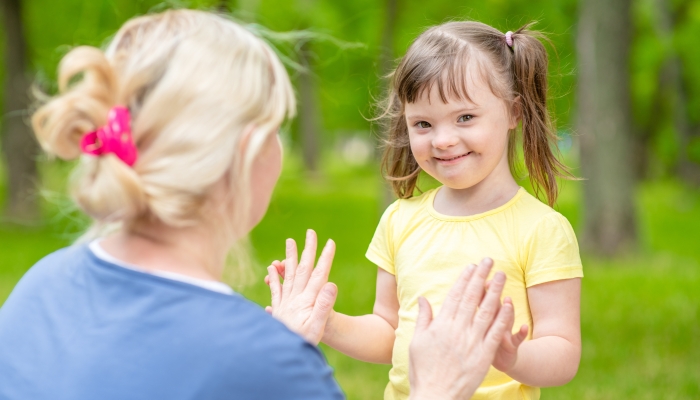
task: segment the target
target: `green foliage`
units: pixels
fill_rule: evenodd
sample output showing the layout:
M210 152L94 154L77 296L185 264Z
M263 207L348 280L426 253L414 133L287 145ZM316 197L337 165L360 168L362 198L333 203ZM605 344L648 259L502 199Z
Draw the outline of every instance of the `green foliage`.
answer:
M543 398L564 399L688 399L700 397L699 301L695 292L700 283L700 251L697 246L700 229L700 194L666 178L660 181L642 183L637 196L642 247L637 255L609 261L584 257L585 273L582 304L583 358L578 376L568 386L543 390ZM218 1L96 0L24 1L26 32L29 43L31 64L40 84L49 91L55 90L56 67L61 57L74 45L102 46L129 17L167 8L187 6L208 9L230 8L237 20L258 24L274 31L303 30L296 39L311 41L313 71L316 77L323 132L322 144L328 149L338 137L358 132L369 132L374 98L380 95L384 84L378 62L381 50L381 33L386 20L385 2L365 0L250 0ZM309 179L293 155L288 161L266 218L251 235L261 264L283 257L285 237L302 238L306 228L316 228L321 239L331 237L339 244L331 279L340 287L337 310L356 315L372 311L376 270L363 256L379 217L380 181L375 167L349 167L328 156L322 176ZM428 26L456 19L476 19L506 32L538 19L536 28L548 32L556 50L550 49L551 97L560 129L574 131L576 0L540 0L522 1L488 0L466 4L445 0L425 1L405 0L400 2L392 51L395 58L403 54L414 38ZM657 0L635 0L630 77L635 121L640 131L654 125L650 143L658 175L667 176L680 151L668 114L656 108L660 69L669 55L676 52L682 60L689 121L700 124L700 89L700 54L695 43L700 35L700 0L669 0L677 19L672 35L664 39L657 34ZM69 163L43 164L42 177L48 195L45 210L47 224L41 228L24 229L0 224L0 242L6 251L0 252L0 304L25 271L42 256L74 240L86 222L71 209L63 193ZM350 399L380 398L387 379L388 366L368 365L326 348L327 356ZM581 182L564 182L558 208L578 228ZM245 294L260 304L268 304L268 293L261 281L264 269L258 266L259 282L245 290ZM700 163L700 139L695 138L687 149L690 159ZM0 31L0 51L4 45L4 33ZM291 56L295 46L292 42L286 49ZM436 184L425 178L423 188ZM0 79L4 78L4 65L0 65Z
M578 376L569 384L560 388L543 389L543 399L693 399L700 397L700 365L696 362L700 355L700 324L700 301L696 294L700 281L700 251L697 246L697 238L700 234L700 191L689 189L673 180L643 184L637 196L643 246L637 254L617 260L603 260L584 257L582 308L583 355ZM269 293L262 280L266 266L273 260L284 257L284 238L291 237L301 242L307 228L315 228L321 241L333 237L338 247L331 278L340 287L336 310L353 315L371 313L373 304L376 268L363 257L380 216L379 203L380 184L376 167L350 167L329 156L325 159L323 176L306 179L298 159L289 157L266 217L251 235L259 264L255 267L258 278L256 283L242 292L260 305L269 305ZM60 195L69 163L44 164L43 173L50 195L46 207L47 225L39 229L20 229L0 225L0 242L7 251L0 252L0 303L4 300L26 269L43 256L75 239L84 223ZM366 364L349 358L324 346L324 351L349 399L379 399L387 382L388 366ZM581 182L565 182L557 208L578 228L578 203Z

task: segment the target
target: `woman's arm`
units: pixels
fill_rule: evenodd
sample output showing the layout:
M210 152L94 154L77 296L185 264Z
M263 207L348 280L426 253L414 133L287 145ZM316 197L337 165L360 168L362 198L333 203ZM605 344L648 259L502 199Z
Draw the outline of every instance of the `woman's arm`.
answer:
M333 311L327 322L322 342L349 356L366 362L391 364L392 353L395 337L395 330L398 324L398 315L399 305L397 295L397 286L395 276L378 267L376 290L376 296L373 313L360 316L349 316Z
M512 347L508 342L511 336L506 334L494 361L494 367L506 373L514 379L529 386L542 387L559 386L568 383L577 373L581 354L580 309L581 278L575 278L550 282L530 287L527 291L533 322L532 340L526 341L516 349L514 354L508 354Z

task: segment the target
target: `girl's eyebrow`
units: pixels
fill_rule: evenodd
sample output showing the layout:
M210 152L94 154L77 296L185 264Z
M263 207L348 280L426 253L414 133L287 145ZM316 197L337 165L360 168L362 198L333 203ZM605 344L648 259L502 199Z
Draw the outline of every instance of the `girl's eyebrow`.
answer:
M424 120L429 119L431 118L420 115L413 114L409 115L407 114L405 117L405 118L410 120L417 119Z
M474 112L479 110L479 107L475 106L474 107L460 108L453 111L449 112L449 115L462 115L462 114ZM416 119L425 120L429 119L431 118L418 114L407 114L406 113L405 118L409 120L418 120Z

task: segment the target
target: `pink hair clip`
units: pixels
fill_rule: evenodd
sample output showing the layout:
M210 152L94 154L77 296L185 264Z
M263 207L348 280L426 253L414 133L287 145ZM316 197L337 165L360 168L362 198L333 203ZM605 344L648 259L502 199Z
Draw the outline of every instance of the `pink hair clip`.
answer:
M128 108L121 106L115 106L109 112L106 125L92 132L86 133L81 140L81 149L83 153L98 156L105 154L112 153L129 166L133 166L137 158L137 149L133 141L130 124L130 114Z
M513 39L512 37L513 33L512 31L508 31L505 35L506 42L509 47L512 48L513 48Z

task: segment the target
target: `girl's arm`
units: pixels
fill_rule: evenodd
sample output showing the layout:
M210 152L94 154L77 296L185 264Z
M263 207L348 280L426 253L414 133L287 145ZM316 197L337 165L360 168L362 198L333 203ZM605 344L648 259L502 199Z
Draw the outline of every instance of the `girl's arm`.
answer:
M581 278L575 278L544 283L530 287L527 291L533 322L532 340L523 342L519 347L510 345L511 335L506 335L494 361L494 367L506 373L514 379L529 386L540 387L560 386L569 382L577 373L581 355L580 308ZM511 355L509 350L515 350Z
M376 296L373 313L360 316L350 316L333 311L328 319L322 341L331 347L349 356L365 362L390 364L395 337L395 330L398 324L398 314L399 306L397 294L397 286L395 276L378 267L376 290Z

